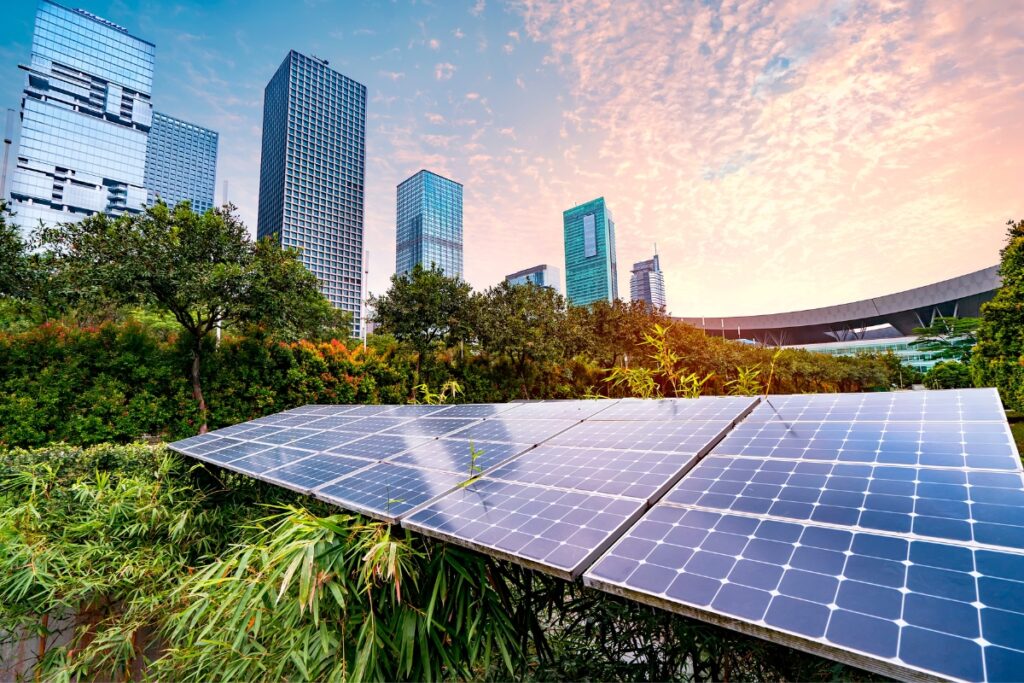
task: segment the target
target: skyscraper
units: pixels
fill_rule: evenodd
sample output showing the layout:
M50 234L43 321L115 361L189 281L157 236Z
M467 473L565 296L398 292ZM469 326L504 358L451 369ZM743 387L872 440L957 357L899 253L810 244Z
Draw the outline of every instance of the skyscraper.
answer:
M218 141L218 133L191 123L154 111L152 125L149 134L145 164L145 184L150 204L154 203L158 197L171 206L186 200L191 201L193 210L203 212L213 207Z
M615 228L611 213L602 197L565 211L563 216L565 259L566 295L574 305L585 305L599 300L612 301L618 298Z
M283 246L302 249L301 261L319 280L324 293L333 304L353 314L353 335L360 334L362 291L366 97L365 86L329 68L327 61L291 50L265 89L257 235L261 238L272 236Z
M460 183L426 170L421 170L397 186L396 249L396 273L408 273L417 263L427 269L436 264L446 275L461 278L463 274L463 187Z
M665 309L666 303L664 277L660 267L659 255L655 254L652 259L635 263L632 270L630 283L631 299L635 301L645 301L652 307L656 309Z
M512 285L521 285L529 283L533 283L539 286L552 288L555 292L560 292L560 272L557 267L546 264L542 264L537 266L531 267L506 276L506 280Z
M24 229L34 228L41 220L47 224L80 220L88 215L103 212L113 215L141 210L147 199L144 180L148 131L152 122L151 92L155 45L129 34L124 28L82 10L71 10L46 0L39 1L29 65L20 66L28 73L22 99L21 135L10 192L16 222Z

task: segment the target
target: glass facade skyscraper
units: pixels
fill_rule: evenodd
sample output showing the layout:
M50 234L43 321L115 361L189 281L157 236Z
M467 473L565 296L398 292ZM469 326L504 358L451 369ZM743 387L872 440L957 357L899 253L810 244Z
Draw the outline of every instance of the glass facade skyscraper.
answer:
M46 0L38 4L30 64L20 66L27 74L22 101L22 125L16 163L9 190L16 223L26 230L36 227L41 219L46 224L74 221L101 211L114 215L141 210L147 199L144 182L148 130L152 123L151 92L155 45L133 36L122 27L84 11L68 9Z
M265 89L257 237L274 236L283 247L301 248L301 261L319 279L323 293L334 305L353 314L353 335L360 335L362 292L366 95L365 86L329 68L327 61L305 56L293 50L287 56Z
M145 184L150 204L154 203L158 197L171 206L187 199L191 202L194 211L203 212L213 207L218 143L218 132L154 111L148 142L145 165Z
M428 269L434 263L448 276L461 278L463 274L463 187L460 183L426 170L421 171L397 185L396 272L402 274L409 272L417 263Z
M506 280L512 285L523 285L529 283L533 283L542 287L548 287L555 290L556 292L560 292L560 272L557 267L546 264L531 267L506 276Z
M572 304L585 305L601 300L612 301L618 298L615 227L610 210L606 206L605 199L601 197L563 212L565 260L566 295Z
M630 283L631 299L635 301L645 301L652 307L660 310L666 307L664 276L660 268L659 256L655 254L652 259L635 263L632 270Z

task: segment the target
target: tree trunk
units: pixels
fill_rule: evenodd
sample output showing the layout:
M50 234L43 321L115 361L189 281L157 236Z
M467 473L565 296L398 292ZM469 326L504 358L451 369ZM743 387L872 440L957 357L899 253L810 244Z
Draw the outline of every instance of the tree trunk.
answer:
M207 407L203 394L200 381L201 355L201 339L197 336L192 351L192 360L190 372L190 376L192 384L193 396L198 405L200 417L200 421L199 434L204 434L208 431L207 418Z

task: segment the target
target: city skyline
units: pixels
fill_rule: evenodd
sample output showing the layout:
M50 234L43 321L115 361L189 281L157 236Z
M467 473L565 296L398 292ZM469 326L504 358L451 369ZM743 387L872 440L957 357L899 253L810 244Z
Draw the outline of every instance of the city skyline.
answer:
M624 18L613 6L565 4L561 11L535 0L511 6L476 2L441 7L400 5L390 14L370 6L311 2L291 8L257 5L241 17L228 6L77 3L160 46L152 96L161 111L222 132L219 178L230 182L230 198L255 231L262 88L288 48L319 55L368 87L366 236L371 255L369 290L383 292L393 263L394 184L424 165L466 182L466 277L476 288L486 287L518 264L560 261L560 211L576 201L604 194L619 218L619 258L628 264L642 259L651 240L674 266L666 275L667 295L676 314L724 315L809 308L876 295L962 274L996 262L1006 219L1021 212L1020 179L1024 174L1019 45L1024 11L998 3L874 7L844 3L671 8L637 3ZM17 2L3 29L6 65L0 83L6 106L17 108L22 74L15 69L28 53L35 3Z

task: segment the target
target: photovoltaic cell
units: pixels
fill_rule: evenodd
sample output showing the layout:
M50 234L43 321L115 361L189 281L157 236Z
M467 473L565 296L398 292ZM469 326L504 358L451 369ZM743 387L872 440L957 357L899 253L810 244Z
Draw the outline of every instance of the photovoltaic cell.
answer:
M273 445L283 445L315 435L322 433L324 430L314 429L298 428L268 429L260 426L260 433L254 433L252 437L246 436L245 438L257 442Z
M627 420L659 421L714 421L721 420L734 421L749 411L759 400L755 397L702 397L695 399L660 399L656 400L636 399L622 399L616 404L596 414L592 419L601 421L606 420L620 421Z
M252 442L236 442L224 447L201 454L201 458L220 463L225 463L249 455L267 450L270 447L264 444ZM197 449L193 449L194 454Z
M496 468L488 474L488 478L628 497L650 502L656 499L675 483L697 459L695 454L645 451L569 448L544 444Z
M639 500L557 489L534 485L513 483L484 478L464 487L459 488L403 519L403 526L428 535L524 564L572 580L629 525L642 513L645 504Z
M453 406L443 405L428 405L420 404L418 405L403 405L393 406L382 414L394 417L424 417L438 414L451 408Z
M549 444L587 448L679 452L695 454L706 452L729 428L732 423L721 421L712 422L622 421L588 421L578 424L550 439Z
M306 492L340 478L357 470L371 466L373 462L364 459L326 454L316 454L262 473L263 477L269 480L281 483L295 490Z
M365 437L364 434L350 432L334 431L323 431L297 439L288 443L291 448L301 448L316 452L320 452L330 450Z
M382 432L386 434L397 434L415 436L443 436L481 421L475 418L425 418L416 420L390 428Z
M521 444L505 444L484 442L474 443L467 440L445 439L438 439L416 447L389 460L395 463L473 476L528 450L532 446ZM475 449L477 456L475 460L471 457Z
M336 447L329 451L334 454L378 460L382 460L398 454L427 441L430 437L391 435L376 434L364 437Z
M883 421L887 422L910 421L961 421L1004 421L1001 402L995 389L967 389L942 391L840 394L805 394L785 396L769 396L752 412L749 419L755 421L777 418L787 421Z
M357 471L339 480L316 489L314 493L317 497L345 508L393 523L410 510L455 488L466 477L450 473L388 463L378 463L365 469Z
M492 404L469 404L453 405L443 412L443 417L475 417L479 418L492 417L500 414L503 415L511 410L518 408L526 404L518 403L510 403Z
M827 524L952 540L1024 548L1024 481L1019 473L953 469L888 466L746 458L713 454L703 459L665 498L663 502Z
M323 417L304 425L309 428L322 429L345 429L345 427L363 419L357 416L351 416L340 415Z
M778 418L762 421L745 421L732 430L715 450L717 454L743 456L865 463L989 469L1020 470L1020 462L1006 422L985 422L911 421L893 422L819 421L787 422Z
M449 435L454 438L478 441L492 441L502 443L514 443L534 445L544 442L556 434L579 423L575 420L537 419L507 419L500 417L489 419Z
M292 415L295 414L304 415L327 416L333 416L342 415L353 411L361 406L347 404L343 405L321 405L311 404L284 411L280 414Z
M366 434L370 434L384 431L403 424L410 422L413 418L403 417L372 416L359 419L345 426L345 431L356 431Z
M311 451L279 446L267 449L253 455L249 455L229 462L226 466L251 474L260 474L267 471L313 455Z
M850 531L658 504L586 573L586 584L689 615L727 625L745 622L755 634L770 637L773 630L785 632L822 647L810 649L853 663L871 663L857 655L885 661L898 669L923 671L965 680L1004 680L1017 677L1024 662L1019 627L1024 621L1024 556L916 539Z
M617 400L599 400L544 401L523 403L514 413L510 413L507 417L514 419L554 419L581 420L589 418L616 404Z

